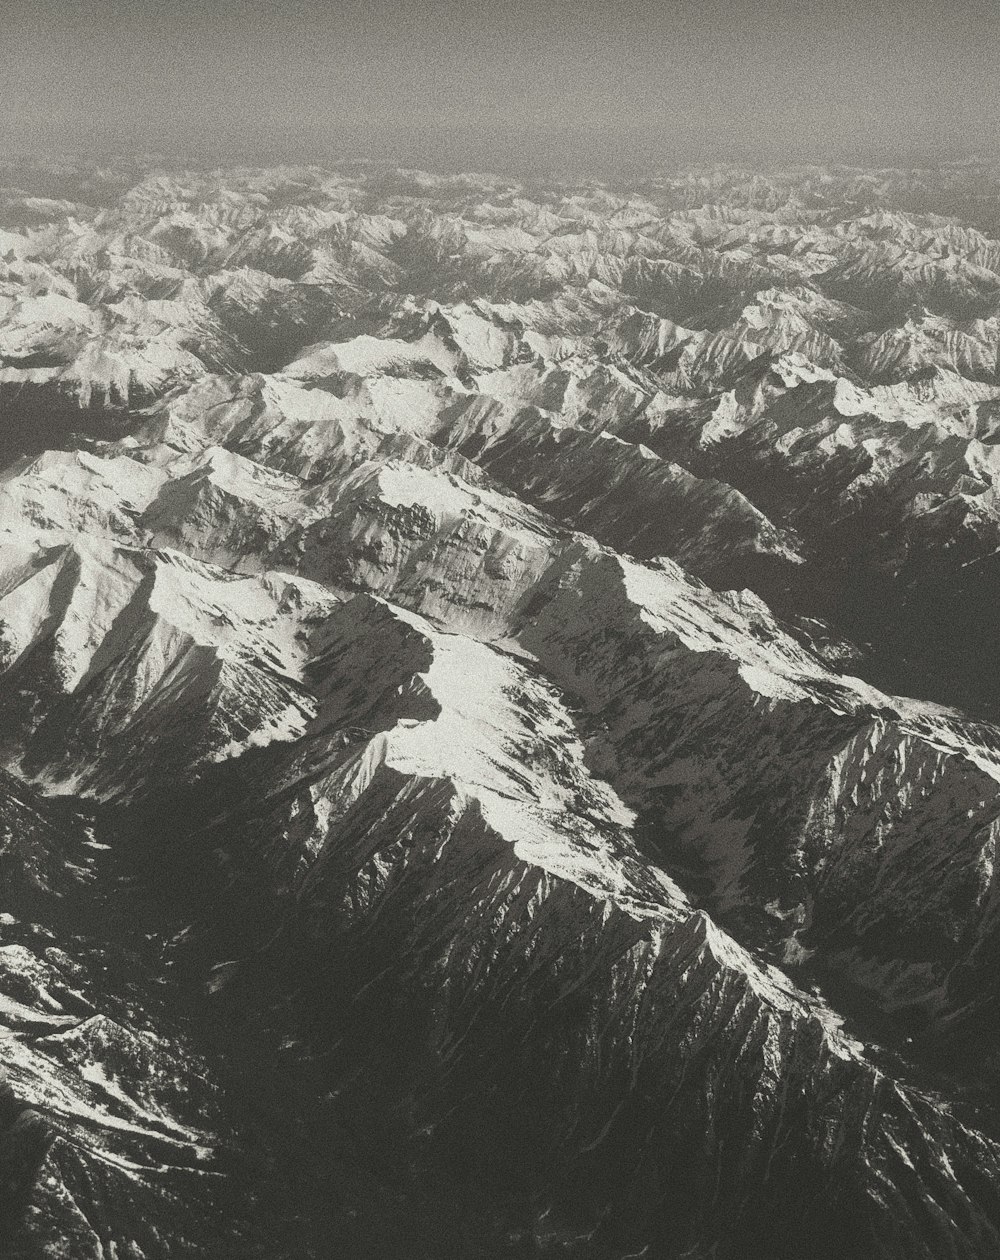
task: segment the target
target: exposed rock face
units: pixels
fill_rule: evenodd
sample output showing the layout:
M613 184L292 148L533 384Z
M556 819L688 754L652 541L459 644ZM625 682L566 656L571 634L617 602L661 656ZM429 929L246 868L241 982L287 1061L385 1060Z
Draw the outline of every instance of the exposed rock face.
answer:
M1000 1253L998 1082L1000 735L996 673L1000 252L980 194L992 174L971 166L918 173L682 171L635 189L520 187L495 178L288 169L124 178L103 210L66 202L33 227L30 188L0 198L0 846L0 1226L16 1260L233 1256L233 1260L570 1256L594 1260L824 1256L979 1260Z

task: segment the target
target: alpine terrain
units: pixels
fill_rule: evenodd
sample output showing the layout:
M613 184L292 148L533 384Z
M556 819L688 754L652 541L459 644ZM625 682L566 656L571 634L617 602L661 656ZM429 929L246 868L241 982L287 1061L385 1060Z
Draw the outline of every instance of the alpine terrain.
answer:
M981 1260L1000 1250L1000 171L976 160L924 169L687 167L619 186L344 166L190 170L10 160L0 170L0 1243L10 1260Z

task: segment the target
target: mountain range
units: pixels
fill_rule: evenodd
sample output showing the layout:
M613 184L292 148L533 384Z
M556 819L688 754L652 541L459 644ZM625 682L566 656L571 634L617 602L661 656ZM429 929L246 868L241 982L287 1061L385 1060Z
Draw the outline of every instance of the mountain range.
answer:
M67 160L0 163L0 627L0 1220L12 1260L441 1260L800 1260L978 1260L1000 1254L1000 881L1000 670L1000 170L977 161L920 169L687 167L619 186L382 169L369 163L212 171Z

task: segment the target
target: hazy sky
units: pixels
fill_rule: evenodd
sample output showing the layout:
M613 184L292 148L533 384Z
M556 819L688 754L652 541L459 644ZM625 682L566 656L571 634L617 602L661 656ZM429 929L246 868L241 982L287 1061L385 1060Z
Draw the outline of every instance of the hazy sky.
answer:
M581 167L664 156L869 157L996 150L1000 118L999 0L662 0L328 0L4 0L0 79L0 135L6 145L142 149L219 158L279 154L324 156L367 149L407 161L501 166L573 158Z

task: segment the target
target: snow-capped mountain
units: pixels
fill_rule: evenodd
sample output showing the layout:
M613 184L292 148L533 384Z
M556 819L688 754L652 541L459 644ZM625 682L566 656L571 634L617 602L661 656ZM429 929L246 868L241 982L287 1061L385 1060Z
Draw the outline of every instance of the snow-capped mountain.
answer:
M924 170L688 168L631 187L550 185L370 167L77 172L19 168L0 194L0 853L7 897L0 910L0 1209L8 1254L23 1260L427 1258L986 1258L1000 1252L1000 1068L995 1039L1000 953L1000 678L995 663L1000 584L1000 225L993 169L972 163Z

